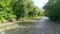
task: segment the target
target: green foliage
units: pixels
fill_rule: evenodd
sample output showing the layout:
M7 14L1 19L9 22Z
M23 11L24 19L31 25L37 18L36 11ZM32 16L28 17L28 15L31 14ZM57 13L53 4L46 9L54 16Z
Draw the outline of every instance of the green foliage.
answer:
M33 0L0 0L0 22L5 22L6 20L9 21L13 21L14 19L25 18L29 17L34 18L32 17L40 16L41 12L41 11L38 7L34 6L33 2L31 1Z
M46 12L47 12L47 16L52 20L54 21L58 21L59 23L60 19L59 16L60 18L60 0L49 0L48 4L45 6Z
M13 18L14 20L15 15L13 13L11 4L12 0L0 0L0 22L2 20L3 21L7 20L10 21L11 19L11 22Z
M31 1L33 0L18 0L14 3L13 7L13 11L14 13L17 17L16 16L17 19L22 18L26 17L24 18L29 17L36 17L36 15L38 15L39 12L39 15L40 15L39 11L40 13L41 11L38 7L34 6L33 2Z

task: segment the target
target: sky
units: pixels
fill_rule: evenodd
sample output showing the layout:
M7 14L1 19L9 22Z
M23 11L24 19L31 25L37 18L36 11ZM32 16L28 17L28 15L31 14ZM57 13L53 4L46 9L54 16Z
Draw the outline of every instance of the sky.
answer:
M47 4L48 0L33 0L35 6L37 6L41 9L43 9L43 7Z

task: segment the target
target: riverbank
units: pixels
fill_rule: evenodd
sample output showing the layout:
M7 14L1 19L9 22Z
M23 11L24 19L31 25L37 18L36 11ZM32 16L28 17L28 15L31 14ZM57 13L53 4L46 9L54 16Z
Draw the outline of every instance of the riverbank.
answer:
M26 27L22 25L27 25L25 26L30 25L31 25L31 24L36 22L36 20L24 19L26 20L18 21L10 22L8 23L0 24L0 32L7 30L18 28L23 28Z
M8 22L0 24L0 32L7 30L18 28L25 28L27 25L29 27L30 26L37 22L37 19L41 19L43 17L38 17L36 18L25 18L13 21L14 22Z
M60 34L60 24L56 24L48 19L49 18L43 17L45 18L42 18L38 20L37 21L36 23L30 26L27 26L23 25L22 27L22 25L18 27L17 27L14 29L12 29L6 30L0 33L9 34Z

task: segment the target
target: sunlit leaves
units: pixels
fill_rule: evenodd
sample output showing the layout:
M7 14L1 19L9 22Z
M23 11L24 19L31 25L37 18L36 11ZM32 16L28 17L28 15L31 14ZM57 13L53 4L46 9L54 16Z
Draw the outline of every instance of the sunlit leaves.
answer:
M35 6L34 5L32 1L33 0L0 0L0 21L3 21L8 20L6 21L11 21L16 18L17 19L22 18L33 17L31 18L35 17L37 16L35 15L40 16L41 12L39 8Z
M0 0L0 22L3 21L4 21L8 19L9 22L9 18L11 21L13 18L14 17L15 17L13 14L11 2L13 1L11 0ZM12 17L12 15L13 15L13 16Z

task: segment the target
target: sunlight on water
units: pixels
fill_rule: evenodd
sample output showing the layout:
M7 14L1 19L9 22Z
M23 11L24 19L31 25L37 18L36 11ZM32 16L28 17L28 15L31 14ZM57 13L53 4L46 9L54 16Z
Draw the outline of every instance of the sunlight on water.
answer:
M44 17L43 19L50 19L48 17Z

